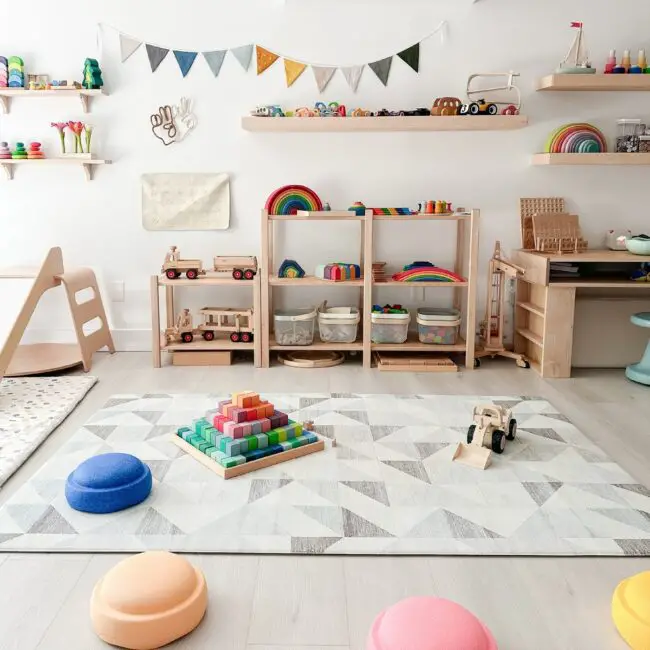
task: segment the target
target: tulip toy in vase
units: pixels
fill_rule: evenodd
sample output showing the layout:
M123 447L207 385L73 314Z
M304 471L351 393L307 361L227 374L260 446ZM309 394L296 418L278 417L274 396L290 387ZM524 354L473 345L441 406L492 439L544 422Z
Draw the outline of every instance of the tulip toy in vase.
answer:
M70 157L86 159L91 159L95 157L91 151L91 145L93 129L92 125L73 121L67 122L52 122L51 126L57 129L59 136L62 157ZM71 135L67 137L66 131Z

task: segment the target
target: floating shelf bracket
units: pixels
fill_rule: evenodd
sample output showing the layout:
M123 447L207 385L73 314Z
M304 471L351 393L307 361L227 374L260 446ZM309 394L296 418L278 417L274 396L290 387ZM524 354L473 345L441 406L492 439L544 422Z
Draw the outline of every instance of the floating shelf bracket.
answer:
M5 173L6 177L9 181L13 180L13 165L6 164L2 164L3 169Z
M7 96L0 96L0 102L2 105L3 110L4 114L6 114L10 113L11 101L11 97Z

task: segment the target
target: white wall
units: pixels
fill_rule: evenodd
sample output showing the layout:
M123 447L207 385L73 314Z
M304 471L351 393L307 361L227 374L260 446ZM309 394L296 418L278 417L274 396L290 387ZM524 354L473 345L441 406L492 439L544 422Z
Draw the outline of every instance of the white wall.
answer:
M148 343L149 312L148 279L159 267L168 244L177 243L184 255L209 260L213 254L259 254L259 212L271 190L286 183L306 183L337 209L360 199L368 205L415 205L421 198L443 198L482 209L481 269L498 237L509 251L519 242L518 199L522 196L566 196L592 243L597 244L604 229L615 225L648 232L647 168L538 168L529 166L529 155L541 149L548 133L563 122L589 120L614 137L617 117L650 117L645 94L541 94L533 91L536 78L553 70L568 49L573 35L568 25L571 20L583 20L594 63L601 68L609 49L649 47L650 4L642 0L628 0L615 5L598 0L483 0L473 5L467 0L424 2L405 0L350 1L280 0L161 0L157 2L24 0L21 4L21 21L0 21L0 51L24 56L29 71L48 73L53 77L77 77L85 57L97 55L96 24L102 22L161 45L190 50L215 49L257 41L296 58L345 65L377 59L414 43L447 17L451 28L445 45L435 36L422 45L420 76L396 59L386 89L367 68L355 96L339 72L320 98L309 70L288 90L281 61L257 79L252 65L247 75L229 54L216 81L201 58L184 80L171 53L155 74L151 74L143 47L125 65L120 64L117 33L104 28L100 57L109 96L95 101L91 116L83 116L74 100L14 101L12 114L0 118L0 140L40 140L53 155L59 145L51 121L87 117L96 127L96 151L115 165L98 170L95 182L86 183L80 170L55 168L51 170L17 169L15 181L0 184L0 249L3 263L36 262L51 245L61 245L68 264L91 265L102 271L105 282L126 281L126 301L110 305L121 346L142 347ZM321 99L374 109L429 106L437 95L462 95L468 73L519 70L525 112L532 124L521 131L482 133L264 135L242 132L238 119L257 104L278 103L290 109ZM232 175L232 228L210 233L148 233L141 228L139 178L142 172L226 171ZM430 259L443 266L450 261L452 246L433 224L382 225L379 258L397 265L417 259ZM317 231L296 224L284 252L311 270L315 263L353 258L357 251L353 224L324 225ZM182 94L194 98L198 127L182 145L164 148L149 131L149 115L158 105L177 101ZM67 322L51 304L35 325L57 339L66 335ZM232 304L245 299L238 294L217 301ZM305 294L293 298L310 303L317 297ZM205 299L187 294L188 306ZM380 302L405 298L382 294Z

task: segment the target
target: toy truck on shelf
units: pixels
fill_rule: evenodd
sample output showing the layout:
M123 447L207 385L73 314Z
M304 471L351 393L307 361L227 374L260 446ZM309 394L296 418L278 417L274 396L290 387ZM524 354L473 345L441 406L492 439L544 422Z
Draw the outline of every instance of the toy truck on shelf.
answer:
M502 454L505 450L507 440L514 440L516 435L517 423L512 416L512 411L496 405L489 404L475 406L473 410L473 423L469 426L467 434L467 444L460 443L454 453L453 460L484 470L489 465L492 452Z
M254 256L216 256L213 260L213 270L218 273L229 272L235 280L252 280L255 276L258 269L257 258Z
M213 341L217 332L227 332L231 341L235 342L249 343L253 341L253 309L247 309L213 308L207 307L202 309L198 312L203 316L204 322L198 327L198 331L206 341Z
M165 258L161 271L169 279L178 279L184 272L188 279L192 280L197 279L200 275L204 275L203 264L201 260L192 259L184 260L180 258L180 252L176 246L171 246Z

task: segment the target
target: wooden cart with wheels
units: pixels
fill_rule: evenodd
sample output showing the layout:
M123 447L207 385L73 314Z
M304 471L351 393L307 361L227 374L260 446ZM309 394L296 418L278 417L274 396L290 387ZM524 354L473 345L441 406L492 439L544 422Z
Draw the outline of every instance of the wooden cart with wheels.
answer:
M232 342L252 343L254 338L253 321L253 309L214 308L208 307L201 309L199 313L203 316L204 322L197 328L207 342L214 340L216 333L221 332L229 333L229 337Z

